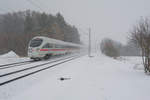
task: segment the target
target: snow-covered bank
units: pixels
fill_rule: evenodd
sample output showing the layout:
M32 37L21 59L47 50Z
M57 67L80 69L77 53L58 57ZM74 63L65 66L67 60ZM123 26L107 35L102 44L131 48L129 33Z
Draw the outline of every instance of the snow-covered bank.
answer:
M11 51L5 54L1 55L0 56L0 65L14 63L19 62L31 60L27 57L19 57L15 52Z
M58 66L50 69L51 70L44 71L41 75L44 73L47 73L47 77L41 81L24 91L24 90L18 95L12 99L15 100L149 100L149 95L150 89L149 85L150 81L150 77L145 75L143 71L144 70L136 70L134 67L137 63L140 64L139 61L141 62L140 58L130 58L126 60L121 61L112 59L101 55L90 58L86 56L79 58L75 60ZM69 80L60 81L59 78L62 77L69 78ZM31 76L34 77L40 77L39 73L38 76L36 75Z
M1 55L0 54L0 58L18 58L19 57L15 52L11 51L5 54Z

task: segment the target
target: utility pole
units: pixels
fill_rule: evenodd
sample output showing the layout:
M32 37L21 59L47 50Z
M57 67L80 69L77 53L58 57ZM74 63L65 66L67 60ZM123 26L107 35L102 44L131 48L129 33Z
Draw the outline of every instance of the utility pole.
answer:
M91 29L89 27L89 45L88 52L88 56L91 57Z

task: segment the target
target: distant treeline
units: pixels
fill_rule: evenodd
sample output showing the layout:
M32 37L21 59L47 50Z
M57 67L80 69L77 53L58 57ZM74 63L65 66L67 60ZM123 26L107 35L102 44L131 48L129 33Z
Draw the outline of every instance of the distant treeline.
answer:
M121 44L121 43L108 38L106 38L102 40L100 45L101 51L102 53L108 56L114 57L123 56L141 56L141 52L140 48L136 47L138 46L136 45L131 41L129 40L126 45Z
M78 43L79 45L80 41L80 37L77 28L74 26L69 25L64 19L62 15L59 13L58 13L55 15L54 15L43 13L27 10L28 11L23 11L11 13L0 15L0 54L7 52L11 50L22 56L26 56L27 52L27 47L30 40L35 36L45 36L69 42Z

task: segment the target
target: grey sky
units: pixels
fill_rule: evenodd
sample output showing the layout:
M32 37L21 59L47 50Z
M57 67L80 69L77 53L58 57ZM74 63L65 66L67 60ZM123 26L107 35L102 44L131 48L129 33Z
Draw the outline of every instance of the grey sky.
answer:
M67 22L80 28L80 33L82 28L83 31L87 31L87 28L91 27L92 31L93 40L99 41L101 38L106 37L110 37L118 41L125 43L129 31L135 23L139 20L141 16L145 17L150 15L150 1L148 0L31 0L39 6L46 12L54 14L58 12L61 12L65 18ZM40 10L25 0L1 0L0 3L0 13L4 13L4 12L13 10L15 11L29 9L36 10ZM82 38L86 38L87 36L82 35Z

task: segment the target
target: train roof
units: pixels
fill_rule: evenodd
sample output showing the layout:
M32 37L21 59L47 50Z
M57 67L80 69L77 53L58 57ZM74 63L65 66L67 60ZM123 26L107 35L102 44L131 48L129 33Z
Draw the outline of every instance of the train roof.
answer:
M64 45L72 46L81 47L81 45L80 44L76 44L68 42L65 42L61 40L57 40L52 38L41 36L37 36L32 39L35 39L37 38L49 41L52 43L54 43Z

